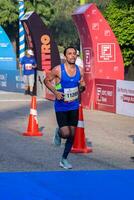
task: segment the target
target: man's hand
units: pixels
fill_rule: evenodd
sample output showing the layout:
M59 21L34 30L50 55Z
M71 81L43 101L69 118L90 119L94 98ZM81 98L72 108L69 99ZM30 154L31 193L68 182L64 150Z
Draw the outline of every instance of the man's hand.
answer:
M85 91L86 87L82 85L80 85L79 88L79 92L81 93Z
M35 68L33 69L37 68L37 65L32 65L32 68Z
M81 93L85 91L86 87L86 85L84 79L84 73L83 68L78 68L80 69L81 77L80 81L79 82L79 92Z
M57 100L62 100L64 97L64 93L56 91L54 93Z

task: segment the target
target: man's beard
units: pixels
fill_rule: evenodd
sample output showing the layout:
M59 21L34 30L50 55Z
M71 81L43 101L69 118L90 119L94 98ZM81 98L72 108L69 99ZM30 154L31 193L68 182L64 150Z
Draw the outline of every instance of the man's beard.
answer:
M67 59L68 64L72 65L70 64L74 65L75 64L75 60L73 61L68 61Z

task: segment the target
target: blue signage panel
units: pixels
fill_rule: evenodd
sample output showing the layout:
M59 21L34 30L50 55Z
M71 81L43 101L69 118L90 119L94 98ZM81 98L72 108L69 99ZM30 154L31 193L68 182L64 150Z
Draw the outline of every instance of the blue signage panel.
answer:
M10 91L15 92L22 92L23 90L24 85L22 81L21 79L20 81L19 70L17 70L16 61L16 55L13 48L12 44L9 39L3 28L0 25L0 90Z
M1 69L6 70L16 70L16 56L12 45L7 35L1 26L0 27L0 69L3 70Z
M0 90L8 91L13 92L23 92L24 90L24 83L22 79L23 78L20 78L19 70L0 70Z

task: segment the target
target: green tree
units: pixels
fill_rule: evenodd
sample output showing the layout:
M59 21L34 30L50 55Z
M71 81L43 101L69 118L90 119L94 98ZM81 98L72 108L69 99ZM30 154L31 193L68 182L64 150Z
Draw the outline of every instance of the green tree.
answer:
M86 0L86 3L95 3L99 9L103 11L104 9L105 11L105 9L109 4L112 0Z
M56 0L58 1L52 0L28 0L30 1L25 1L26 12L27 11L35 10L40 17L42 18L43 22L47 25L51 32L55 40L60 47L64 47L68 45L74 45L79 46L79 38L74 24L73 23L71 16L71 15L73 11L79 4L76 0L76 2L72 2L72 0Z
M25 0L25 11L35 11L42 19L46 25L49 25L51 20L51 17L53 13L52 8L52 0L27 0L27 1Z
M71 16L74 10L78 7L79 3L78 1L66 0L56 0L58 1L52 0L52 7L53 13L51 17L50 24L50 26L49 26L53 35L59 46L65 47L69 45L73 45L77 47L78 49L79 45L79 37Z
M18 28L17 24L18 14L18 10L16 6L16 2L15 2L12 0L0 0L0 25L4 28L6 32L13 44L16 51L16 42L18 35Z
M12 2L14 1L8 0L0 0L0 24L5 27L10 24L15 22L17 20L18 16L17 9L15 5L16 4Z
M11 40L15 45L16 41L18 44L19 26L19 5L18 0L0 0L0 24L5 30ZM49 24L51 15L51 5L49 0L24 0L25 6L25 11L36 11L41 17L47 26Z
M113 0L106 9L104 13L104 14L117 38L121 48L124 60L125 67L129 67L131 64L133 60L134 54L134 2L131 0L126 1L124 0Z
M59 46L64 47L68 45L74 45L79 48L79 37L74 24L71 16L74 10L80 5L80 1L64 0L24 0L25 4L26 11L36 11L45 23L50 29L55 39ZM123 54L125 66L129 66L132 62L134 54L134 46L133 48L134 40L134 4L133 0L92 0L85 0L86 3L96 3L99 8L103 11L105 16L109 23L118 40ZM0 23L4 28L12 41L16 40L18 36L18 0L0 0Z

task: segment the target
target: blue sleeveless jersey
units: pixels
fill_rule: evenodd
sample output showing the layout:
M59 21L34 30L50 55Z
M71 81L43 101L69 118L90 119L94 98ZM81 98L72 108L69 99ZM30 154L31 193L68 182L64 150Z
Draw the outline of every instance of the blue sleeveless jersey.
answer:
M58 82L59 87L58 87L57 91L63 92L64 94L64 99L60 100L55 99L55 111L57 112L64 111L75 110L79 108L79 101L78 96L79 94L78 89L80 78L81 78L80 71L77 65L76 66L76 74L73 76L69 76L66 72L64 65L65 64L61 64L61 79L59 84Z

